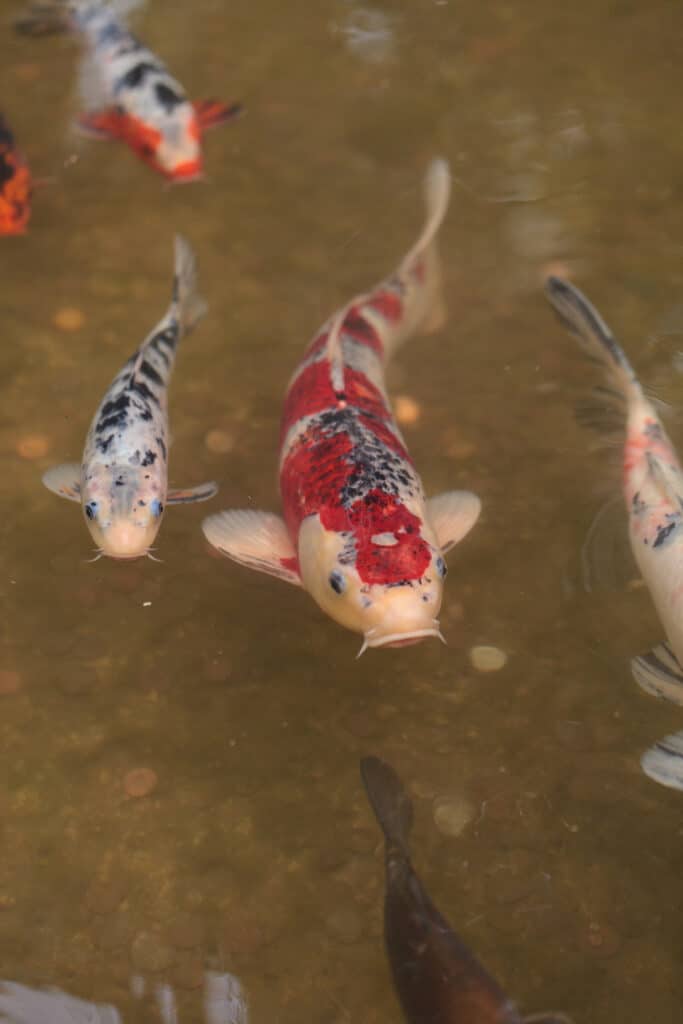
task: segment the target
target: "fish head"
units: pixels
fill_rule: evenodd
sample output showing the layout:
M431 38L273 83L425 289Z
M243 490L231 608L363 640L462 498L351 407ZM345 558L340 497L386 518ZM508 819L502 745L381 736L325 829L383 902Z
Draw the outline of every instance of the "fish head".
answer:
M352 532L337 532L325 529L318 516L310 516L302 523L299 533L299 566L303 584L323 610L338 623L364 636L363 651L368 647L391 647L408 646L430 637L441 639L438 616L442 600L446 566L441 552L426 526L420 534L411 535L407 545L401 537L392 540L388 535L376 535L370 544L359 551L357 539ZM419 555L419 570L415 571L416 555Z
M185 100L174 112L172 120L165 126L154 155L154 159L158 169L173 183L184 183L200 180L203 176L203 163L201 147L201 132L198 116L193 105Z
M120 559L131 559L147 555L157 535L163 514L165 494L159 481L153 479L152 475L135 467L113 465L108 467L97 467L84 475L85 479L82 483L82 506L87 526L100 552L109 557Z

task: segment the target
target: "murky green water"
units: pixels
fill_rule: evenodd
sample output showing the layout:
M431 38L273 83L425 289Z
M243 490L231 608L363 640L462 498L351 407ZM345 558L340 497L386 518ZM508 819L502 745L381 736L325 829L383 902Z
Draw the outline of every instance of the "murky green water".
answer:
M253 1024L389 1022L399 1018L382 949L380 836L360 788L358 758L371 751L391 760L416 796L415 860L436 902L526 1010L564 1009L580 1024L678 1022L681 1014L681 794L658 787L640 773L639 754L659 737L683 726L681 711L640 694L627 661L662 638L647 592L632 586L583 592L578 583L579 553L593 515L608 493L607 457L574 422L571 403L580 387L599 382L543 303L538 282L550 263L565 263L614 326L644 378L681 407L683 384L670 367L683 330L683 138L680 129L682 11L678 3L596 0L569 5L402 0L362 10L347 2L165 4L151 1L135 26L194 95L244 100L249 113L206 139L208 184L169 190L122 146L81 142L70 135L77 47L71 39L17 39L8 27L17 5L3 4L2 104L39 179L30 235L3 243L0 453L3 555L1 668L8 691L0 700L0 976L118 1004L127 1021L155 1018L128 995L131 973L175 986L183 1021L199 1019L197 987L205 964L238 974L248 993ZM421 173L434 154L447 156L458 181L442 240L451 321L442 333L412 341L390 369L390 389L416 398L423 412L407 439L429 492L467 486L481 495L485 511L475 531L451 556L442 623L450 645L369 653L356 662L357 639L322 617L306 594L209 557L198 525L207 510L246 504L277 509L277 440L282 391L309 337L333 308L392 269L421 222ZM52 463L79 458L90 418L106 385L168 304L174 231L184 232L197 249L209 314L181 351L171 391L171 482L187 486L215 476L222 491L209 507L171 509L161 530L158 563L86 563L91 547L78 510L43 490L39 474ZM433 820L433 800L464 796L477 811L459 839L440 834ZM510 655L499 674L477 675L467 657L476 643L494 643ZM141 800L125 796L124 776L144 766L159 776L155 792ZM49 437L48 456L30 461L15 454L20 439L35 434ZM63 306L83 310L83 329L59 332L51 321ZM229 455L211 454L204 439L215 428L235 440Z

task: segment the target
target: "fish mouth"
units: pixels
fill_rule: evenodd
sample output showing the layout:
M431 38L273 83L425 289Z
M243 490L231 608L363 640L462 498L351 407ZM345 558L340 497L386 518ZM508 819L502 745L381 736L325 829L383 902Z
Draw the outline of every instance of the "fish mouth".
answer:
M364 641L357 657L359 657L369 648L389 647L396 648L414 645L424 639L431 637L439 639L445 644L445 639L439 628L439 624L436 620L433 626L415 630L393 633L378 634L375 630L369 630L364 636Z
M168 176L171 184L184 184L202 180L204 176L203 167L199 161L188 161L177 165L170 172Z

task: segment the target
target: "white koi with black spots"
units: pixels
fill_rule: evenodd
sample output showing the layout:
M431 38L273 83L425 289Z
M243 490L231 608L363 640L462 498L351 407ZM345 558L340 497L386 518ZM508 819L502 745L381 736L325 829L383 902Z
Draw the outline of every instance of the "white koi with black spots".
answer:
M636 561L652 597L668 641L647 654L632 660L633 677L645 691L683 706L683 531L683 469L653 405L645 395L627 358L604 321L580 291L566 281L551 276L546 283L546 294L561 319L591 357L603 363L607 372L610 390L602 393L625 409L625 433L623 455L623 487L629 518L630 542ZM647 774L666 785L683 788L683 733L659 743L643 756L642 765Z
M118 139L126 143L144 162L173 182L186 182L199 178L203 171L201 136L208 129L228 121L241 111L240 104L226 104L213 100L191 102L180 83L173 77L160 59L131 33L123 16L141 0L43 0L33 5L26 17L16 24L20 30L35 34L72 28L80 34L85 44L85 55L81 70L80 90L86 109L75 124L84 134L101 139Z
M167 313L114 379L96 412L87 436L81 465L67 464L48 469L43 478L44 484L58 495L81 503L86 521L100 554L115 558L135 558L148 554L159 529L165 505L207 500L216 493L218 487L212 482L187 490L168 490L168 423L167 390L179 342L193 327L206 310L206 305L196 292L196 264L191 248L184 239L177 237L175 244L175 271L172 302Z

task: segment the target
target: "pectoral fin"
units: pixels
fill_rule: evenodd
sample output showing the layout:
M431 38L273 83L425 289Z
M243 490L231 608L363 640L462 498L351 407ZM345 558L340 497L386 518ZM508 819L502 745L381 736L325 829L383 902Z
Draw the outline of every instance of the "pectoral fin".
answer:
M440 549L445 553L463 538L471 530L478 518L481 510L481 500L474 494L467 491L448 491L427 500L428 519L436 534Z
M641 758L641 766L645 774L656 782L668 787L683 790L683 731L665 737L652 746Z
M647 452L646 457L650 474L661 492L676 509L683 509L683 480L675 468L665 463L651 452Z
M43 474L42 481L47 488L62 497L79 503L81 499L81 488L80 484L81 470L80 464L68 463L52 467Z
M239 115L242 111L242 105L238 103L230 104L225 104L218 101L217 100L205 100L195 101L193 105L195 109L202 131L218 126L230 120Z
M167 504L178 504L193 503L205 501L215 496L218 490L218 485L212 481L192 488L182 489L169 489L167 496Z
M89 111L78 116L74 123L75 127L80 134L96 140L108 140L118 138L120 134L121 115L113 108L106 108L102 110Z
M632 659L631 664L632 673L636 681L641 688L654 696L668 700L679 705L683 705L683 671L668 644L660 644L644 655Z
M296 553L284 522L279 516L261 511L234 510L225 511L209 517L203 521L202 528L209 543L223 554L235 561L256 570L272 575L292 584L301 585Z

